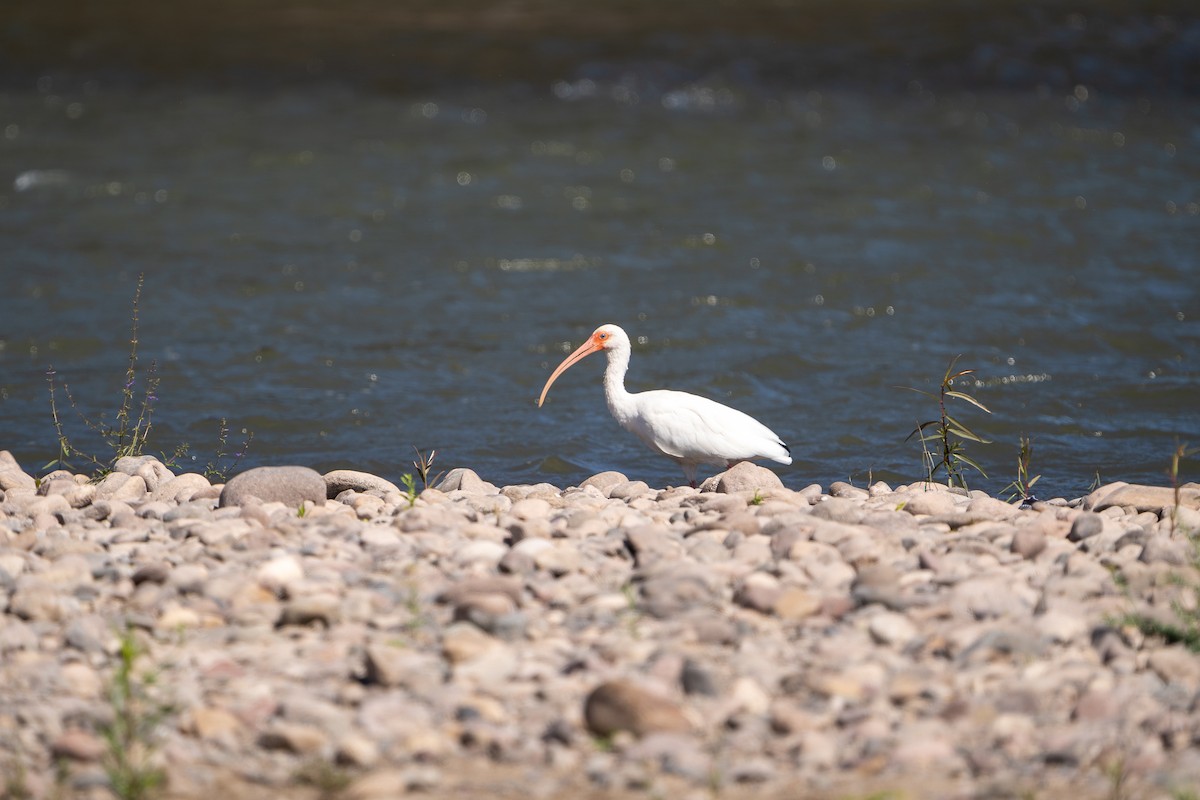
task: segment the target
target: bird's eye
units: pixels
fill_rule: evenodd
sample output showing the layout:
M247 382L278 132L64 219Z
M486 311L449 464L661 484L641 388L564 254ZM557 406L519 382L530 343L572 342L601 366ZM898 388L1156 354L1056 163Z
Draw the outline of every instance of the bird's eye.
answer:
M601 333L599 336L600 339L603 340L608 338L608 334L606 333Z

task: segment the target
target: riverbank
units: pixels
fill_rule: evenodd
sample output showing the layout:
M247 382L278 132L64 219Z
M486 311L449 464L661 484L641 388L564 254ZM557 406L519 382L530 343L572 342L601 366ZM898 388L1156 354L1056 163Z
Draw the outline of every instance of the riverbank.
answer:
M395 797L413 791L429 796L856 797L887 789L902 797L1057 796L1188 797L1200 781L1200 656L1126 621L1130 613L1170 623L1176 602L1193 611L1199 579L1186 531L1200 531L1200 484L1171 489L1112 483L1076 500L1054 499L1025 508L935 485L783 488L772 472L745 463L695 489L657 489L605 472L566 490L546 484L496 487L469 470L454 470L435 488L411 495L380 477L342 470L323 476L301 467L250 470L221 486L199 475L174 475L154 458L126 459L100 483L59 472L37 483L5 452L0 457L0 764L10 796L19 784L35 797L107 795L102 732L114 716L109 692L126 624L141 651L133 672L149 709L170 708L164 720L143 736L148 762L168 775L167 796Z

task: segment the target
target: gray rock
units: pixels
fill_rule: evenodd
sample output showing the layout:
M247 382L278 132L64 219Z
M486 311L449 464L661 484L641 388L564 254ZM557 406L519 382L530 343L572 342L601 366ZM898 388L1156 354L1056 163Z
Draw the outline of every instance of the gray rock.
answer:
M298 508L307 501L322 506L326 499L326 483L319 473L306 467L294 466L257 467L238 474L226 483L220 495L219 507L241 506L251 502L253 497L264 503L280 502L289 508Z
M112 472L99 482L96 488L96 496L97 500L121 501L127 503L140 501L147 495L147 489L144 479L140 477L119 472Z
M210 481L203 475L196 473L184 473L180 475L164 478L150 494L152 500L178 504L187 502L196 496L212 488Z
M934 483L938 488L920 488L909 490L903 510L915 515L943 516L952 514L957 508L955 496Z
M667 534L657 526L647 525L629 529L626 533L626 544L634 556L636 565L643 568L661 561L674 561L680 558L684 549L682 543L673 536Z
M13 459L12 466L0 463L0 490L7 491L13 490L32 491L37 490L37 481L31 476L23 472ZM9 451L0 451L4 453Z
M325 592L303 595L287 601L282 608L275 626L282 627L294 625L303 626L318 624L328 629L341 618L340 599L336 594Z
M778 579L771 575L763 572L754 572L747 576L735 590L733 596L733 601L738 605L749 608L764 614L770 614L774 611L775 605L783 591Z
M446 493L457 490L478 494L495 494L499 491L496 486L483 480L473 470L466 468L456 468L449 471L436 488L440 491Z
M1099 534L1103 529L1103 518L1098 514L1090 512L1083 512L1076 517L1067 536L1068 541L1078 542Z
M854 486L848 483L840 481L836 481L831 484L829 494L831 497L840 498L846 498L854 500L864 500L872 494L870 490Z
M50 753L55 757L74 761L87 762L97 761L101 759L106 751L105 743L94 734L89 731L77 728L68 728L52 741L50 745Z
M1195 653L1179 645L1161 647L1151 652L1148 659L1148 665L1164 682L1181 684L1193 693L1200 689L1200 660Z
M381 642L374 642L367 646L365 652L365 677L368 682L386 687L400 687L422 694L440 690L446 675L445 661L433 655Z
M744 460L723 472L709 478L704 483L700 490L730 494L743 491L760 491L765 492L775 489L783 489L783 483L776 473L767 468Z
M715 606L720 594L712 582L712 574L708 571L685 563L665 565L642 579L639 607L653 616L663 619L669 618L683 612Z
M712 778L712 758L703 748L694 736L676 732L657 732L649 734L626 749L623 753L624 759L637 763L655 762L664 773L680 776L695 783L702 783Z
M1157 535L1146 538L1140 554L1138 560L1144 563L1161 562L1174 565L1183 566L1192 562L1194 555L1193 547L1186 541L1179 539L1172 539L1165 535Z
M583 489L590 486L600 490L603 494L607 494L607 490L618 484L627 483L628 479L624 474L614 471L607 471L599 473L588 478L581 482L579 488Z
M869 632L874 640L883 644L902 649L918 638L918 630L911 620L903 614L892 612L884 612L872 616L868 624Z
M1099 512L1111 507L1132 507L1141 512L1149 511L1158 512L1165 508L1175 506L1175 493L1174 488L1127 484L1117 486L1111 491L1100 494L1100 490L1095 494L1100 496L1095 500L1093 509ZM1195 509L1200 508L1200 490L1188 488L1181 488L1179 494L1180 505Z
M629 499L650 494L650 488L644 481L634 480L621 483L617 483L609 487L607 493L610 498L617 499Z
M1047 548L1047 538L1041 529L1032 525L1023 525L1014 531L1010 547L1012 552L1017 554L1026 559L1034 559Z
M348 490L359 492L376 492L382 495L390 493L405 494L402 490L393 483L385 479L366 472L344 469L329 471L323 476L327 488L326 499L332 499L342 492Z

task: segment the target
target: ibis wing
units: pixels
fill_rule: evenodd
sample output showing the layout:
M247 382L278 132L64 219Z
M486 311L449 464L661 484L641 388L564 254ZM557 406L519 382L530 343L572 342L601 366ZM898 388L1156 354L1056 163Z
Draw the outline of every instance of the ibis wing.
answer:
M633 431L652 447L669 456L677 458L721 465L727 462L755 458L767 458L790 464L790 456L786 446L774 432L743 412L699 396L677 391L661 390L637 394L639 426Z

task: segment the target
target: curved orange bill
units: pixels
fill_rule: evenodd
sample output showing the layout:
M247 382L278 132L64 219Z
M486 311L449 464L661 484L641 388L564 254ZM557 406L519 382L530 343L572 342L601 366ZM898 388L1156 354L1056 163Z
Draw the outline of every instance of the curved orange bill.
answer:
M556 368L547 381L538 400L538 407L541 407L551 386L557 378L571 366L592 353L602 350L603 346L590 337L583 344L570 355Z

